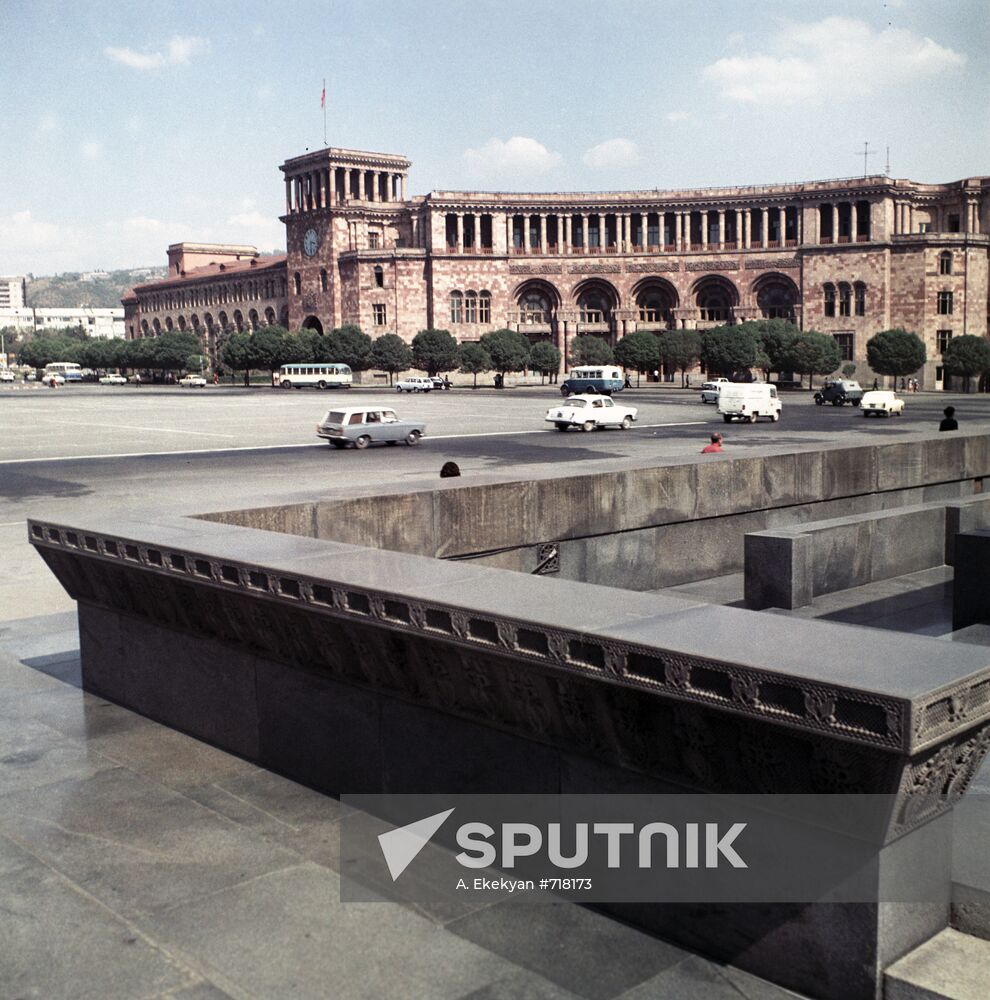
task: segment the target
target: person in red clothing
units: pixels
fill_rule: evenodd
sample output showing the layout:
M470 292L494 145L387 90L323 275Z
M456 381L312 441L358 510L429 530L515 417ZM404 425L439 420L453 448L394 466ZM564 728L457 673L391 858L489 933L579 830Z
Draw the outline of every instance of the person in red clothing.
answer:
M710 443L702 449L702 454L717 453L722 452L722 435L717 432L711 433Z

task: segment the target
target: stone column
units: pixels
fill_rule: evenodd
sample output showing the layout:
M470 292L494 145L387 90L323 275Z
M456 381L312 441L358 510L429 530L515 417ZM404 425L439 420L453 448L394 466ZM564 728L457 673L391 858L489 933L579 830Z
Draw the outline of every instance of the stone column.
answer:
M365 181L366 179L364 170L358 170L358 200L362 201L366 200Z
M641 244L645 250L647 243L648 219L648 213L640 213L640 238ZM679 225L678 227L678 233L679 231Z
M456 250L458 254L463 253L463 213L456 213Z
M913 233L915 229L914 222L914 204L909 202L907 206L907 233Z
M675 250L680 251L682 248L683 233L682 228L682 212L674 212L675 229L674 238L675 246ZM644 235L645 233L645 223L646 217L644 214Z
M708 224L709 226L708 210L703 210L701 213L701 245L703 249L708 249Z
M285 182L286 213L287 215L292 213L292 201L291 178L286 177Z
M750 209L745 209L742 214L742 239L744 247L748 250L751 246L751 227L752 217Z
M513 251L513 217L511 214L507 214L505 218L506 250L507 254L511 254Z
M545 254L547 251L547 215L544 213L540 213L540 234L539 238L540 242L539 247L541 253Z
M691 212L687 210L684 214L683 236L684 238L684 249L689 250L692 244L691 223Z
M782 248L786 242L786 208L779 208L778 223L778 231L779 243Z
M605 215L599 212L598 217L598 227L599 251L604 252L606 242L605 229Z
M858 210L855 202L851 202L850 207L850 232L851 242L856 242L858 225Z
M406 185L407 179L405 174L399 174L400 181L400 185L401 197L402 201L407 201L407 192Z
M769 233L768 228L768 221L769 213L768 208L765 207L761 209L761 246L765 248L768 246L768 237Z
M419 247L418 217L416 215L411 215L411 238L413 247Z
M588 214L582 214L581 217L582 243L582 253L588 253Z
M832 240L833 244L838 243L839 233L839 213L837 204L833 203L831 206L832 224Z
M724 248L725 240L725 210L718 210L718 243L720 249Z
M476 213L474 217L475 230L474 233L474 245L476 250L480 250L483 246L482 229L483 213ZM494 244L494 232L492 235L492 241Z

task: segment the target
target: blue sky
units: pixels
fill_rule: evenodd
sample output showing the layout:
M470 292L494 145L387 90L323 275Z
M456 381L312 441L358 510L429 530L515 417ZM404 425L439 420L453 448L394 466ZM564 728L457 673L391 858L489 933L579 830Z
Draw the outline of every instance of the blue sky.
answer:
M0 147L0 273L36 273L163 264L168 243L184 239L251 243L266 251L283 248L281 161L323 145L322 80L327 77L329 144L402 153L412 159L409 194L439 189L526 190L613 190L760 183L862 174L864 140L875 150L869 170L882 173L888 144L892 175L937 183L990 172L990 4L985 0L860 0L856 2L677 0L340 0L173 2L1 0L0 92L8 130Z

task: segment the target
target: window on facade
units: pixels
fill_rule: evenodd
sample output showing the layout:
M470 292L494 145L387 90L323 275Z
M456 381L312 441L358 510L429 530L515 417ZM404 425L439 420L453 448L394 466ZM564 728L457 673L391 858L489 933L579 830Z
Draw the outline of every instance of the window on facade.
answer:
M470 323L477 323L478 307L478 300L477 293L473 291L468 291L465 296L465 322Z
M866 286L861 282L857 282L854 287L855 305L855 316L865 316L866 294Z
M455 291L450 293L450 317L452 323L463 323L463 294L459 291Z
M373 318L375 326L383 326L387 325L387 316L386 305L382 303L377 303L373 305Z
M491 298L490 293L486 291L482 291L479 296L479 317L478 322L482 324L487 324L491 323Z
M947 251L940 254L939 259L939 275L952 275L952 253Z
M383 269L380 265L375 267L374 272L375 283L376 287L383 288L384 286L384 273Z
M951 315L953 312L953 293L950 291L940 291L937 295L937 313L941 315Z
M851 288L847 283L843 282L839 284L839 316L849 317L851 313Z
M939 354L943 354L953 334L951 330L944 329L936 331L937 350Z
M824 315L827 317L835 317L835 286L830 283L824 284Z
M376 232L368 232L368 245L370 249L378 249L380 246L380 234Z
M520 322L527 324L542 324L550 322L550 302L543 293L536 291L531 291L522 298L519 303L520 311Z
M321 289L325 293L328 289L328 275L326 269L321 269L320 273Z
M854 356L854 333L839 333L833 335L835 341L840 351L841 360L846 361L852 361Z
M957 214L950 214L948 217L948 232L960 232L960 216Z
M301 277L299 273L295 272L293 276L294 290L295 294L297 295L301 294Z

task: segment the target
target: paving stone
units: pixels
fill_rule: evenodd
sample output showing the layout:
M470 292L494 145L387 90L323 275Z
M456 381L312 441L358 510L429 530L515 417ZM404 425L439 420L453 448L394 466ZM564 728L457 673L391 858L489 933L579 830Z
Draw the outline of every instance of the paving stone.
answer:
M799 1000L799 995L735 968L718 964L696 956L692 956L622 995L620 1000Z
M297 855L253 836L217 814L160 785L118 767L81 779L74 779L0 797L0 829L116 911L126 915L166 907L296 863Z
M8 998L42 998L46 1000L126 1000L163 994L198 978L138 932L0 834L0 963L0 996ZM212 1000L207 993L194 1000Z
M580 1000L579 996L531 972L523 971L511 975L464 995L460 1000Z
M990 967L990 942L964 934L952 929L946 929L889 967L885 973L885 1000L985 1000L987 993L987 971Z
M205 963L230 982L262 1000L307 1000L422 997L437 1000L460 998L520 971L499 957L450 933L396 903L340 903L338 876L315 865L309 864L275 873L141 919L141 924L155 937Z
M523 901L511 899L447 924L453 932L490 950L587 1000L610 1000L678 963L689 953L590 910L568 903Z

